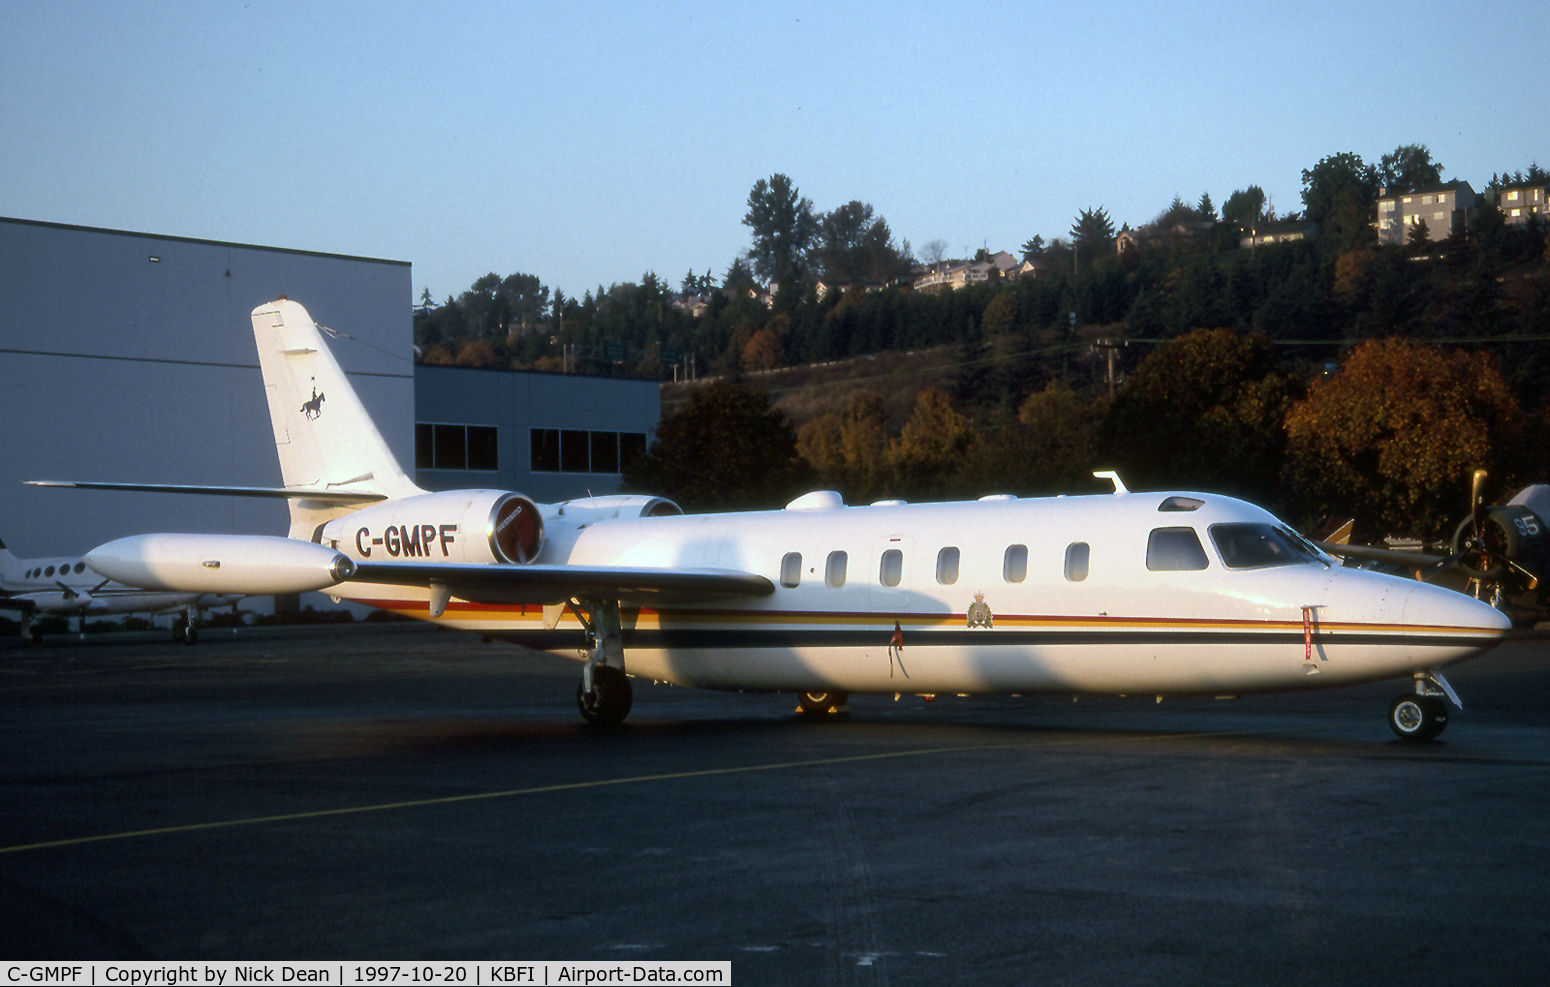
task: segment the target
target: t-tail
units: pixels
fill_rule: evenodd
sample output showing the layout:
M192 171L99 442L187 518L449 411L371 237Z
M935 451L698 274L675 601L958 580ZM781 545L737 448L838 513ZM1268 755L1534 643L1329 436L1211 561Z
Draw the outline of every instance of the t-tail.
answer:
M314 489L322 493L373 494L386 499L398 499L424 493L403 471L323 339L319 327L300 303L283 298L254 309L251 316L284 485L291 489ZM311 541L319 526L356 508L351 505L300 498L290 500L290 537Z

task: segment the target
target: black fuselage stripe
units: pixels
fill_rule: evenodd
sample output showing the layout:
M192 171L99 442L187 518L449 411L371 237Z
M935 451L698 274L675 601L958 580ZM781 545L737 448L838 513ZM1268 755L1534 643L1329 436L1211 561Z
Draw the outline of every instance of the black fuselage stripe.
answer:
M984 647L1223 645L1302 645L1307 641L1301 631L1175 630L1080 631L1076 630L918 630L905 634L906 647ZM809 628L672 628L623 630L622 643L625 648L666 649L855 648L888 646L892 628L869 630ZM1484 647L1500 642L1498 635L1401 633L1397 632L1317 632L1312 635L1313 646L1402 645L1413 647ZM536 648L581 645L585 635L578 629L532 630L487 630L490 635Z

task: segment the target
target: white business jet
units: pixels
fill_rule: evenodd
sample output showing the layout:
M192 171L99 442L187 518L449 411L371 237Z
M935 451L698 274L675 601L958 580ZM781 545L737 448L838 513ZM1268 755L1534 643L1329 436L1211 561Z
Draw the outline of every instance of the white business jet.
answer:
M41 634L32 628L32 617L38 613L76 619L82 633L86 618L128 613L173 614L173 638L191 644L197 640L199 615L204 608L234 604L241 596L218 597L196 592L150 591L108 580L89 568L83 557L21 559L16 556L0 541L0 610L18 613L21 638L30 645L41 643Z
M1390 724L1402 738L1431 739L1447 724L1446 697L1459 702L1441 670L1497 645L1509 631L1508 618L1485 604L1422 582L1342 567L1268 512L1232 498L1189 492L1131 493L1113 474L1114 495L1023 499L1002 495L964 503L845 505L835 492L810 492L779 510L689 516L659 497L612 496L541 505L518 493L496 490L424 491L411 482L389 451L302 305L284 299L255 309L252 318L285 487L272 489L176 488L127 484L54 484L114 489L167 489L284 497L290 501L291 536L142 535L107 543L85 556L90 567L122 581L174 590L259 594L311 590L582 660L577 704L590 722L617 724L631 709L630 676L710 689L794 693L810 713L833 711L852 694L1237 695L1403 678L1412 686L1391 705Z

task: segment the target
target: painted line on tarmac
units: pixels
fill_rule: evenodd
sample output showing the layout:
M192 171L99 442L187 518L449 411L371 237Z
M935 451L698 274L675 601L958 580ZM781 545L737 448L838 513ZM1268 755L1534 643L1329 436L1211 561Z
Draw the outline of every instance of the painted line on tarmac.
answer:
M805 768L955 753L1047 747L1052 745L1024 743L940 747L903 751L656 774L565 783L499 791L235 819L161 827L0 847L0 855L94 844L182 833L330 818L401 809L420 808L615 786ZM1178 740L1206 737L1228 737L1234 734L1201 733L1197 734L1146 735L1145 740L1167 739ZM1089 737L1057 744L1093 743L1094 738ZM1126 737L1130 741L1144 738Z

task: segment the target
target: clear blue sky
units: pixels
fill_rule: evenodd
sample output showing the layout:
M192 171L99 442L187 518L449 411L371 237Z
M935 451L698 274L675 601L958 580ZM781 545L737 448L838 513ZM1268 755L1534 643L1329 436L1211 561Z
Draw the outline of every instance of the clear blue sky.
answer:
M7 0L0 52L0 216L412 261L415 298L426 287L439 302L485 273L529 273L573 295L654 271L675 287L689 269L720 275L750 240L741 220L754 181L784 171L821 212L855 199L870 202L913 247L942 238L953 256L984 246L1014 251L1034 234L1065 237L1081 208L1105 207L1117 226L1149 221L1179 195L1192 204L1206 191L1219 207L1234 190L1258 183L1280 213L1301 208L1301 171L1327 155L1351 150L1371 163L1403 143L1426 143L1448 177L1483 187L1495 171L1550 165L1549 5L1544 0L1141 3L1044 4L779 2L527 3L102 2Z

